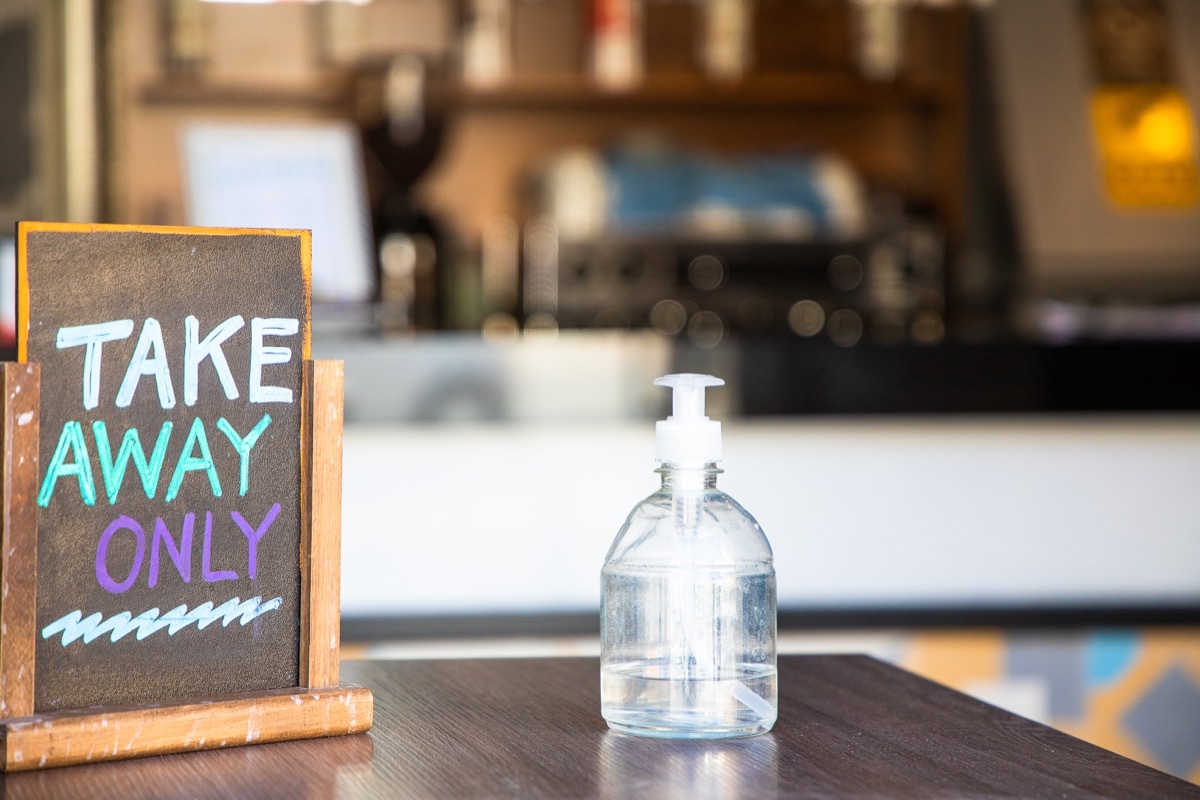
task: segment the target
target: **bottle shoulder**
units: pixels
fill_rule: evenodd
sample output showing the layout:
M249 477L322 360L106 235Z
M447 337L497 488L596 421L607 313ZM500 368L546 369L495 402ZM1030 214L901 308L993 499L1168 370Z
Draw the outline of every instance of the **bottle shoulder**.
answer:
M633 508L616 536L605 562L606 566L625 565L645 565L658 567L688 564L694 567L732 568L762 571L772 568L773 556L769 542L761 527L751 514L725 492L714 488L692 491L660 490L648 496Z

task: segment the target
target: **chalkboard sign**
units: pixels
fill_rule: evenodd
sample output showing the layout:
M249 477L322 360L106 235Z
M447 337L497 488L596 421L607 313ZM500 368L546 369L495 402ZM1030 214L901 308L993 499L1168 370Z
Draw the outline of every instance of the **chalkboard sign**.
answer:
M35 412L39 432L34 477L17 456L5 468L5 547L17 552L23 514L36 519L36 612L32 626L32 713L39 715L88 707L166 706L212 697L276 697L280 690L323 684L313 673L336 676L336 607L338 539L314 530L314 524L335 528L340 488L340 372L310 361L310 243L307 231L180 228L22 223L18 230L18 351L20 361L40 367L40 379L5 368L6 438L18 437ZM333 385L338 393L323 417L313 417L313 394ZM312 438L332 421L338 426L335 447L314 447ZM346 732L342 729L274 731L273 739ZM15 672L11 646L0 650L0 680ZM25 411L19 392L30 381L41 402ZM313 489L315 471L328 470L334 448L336 473L321 479L325 495ZM226 745L188 740L152 752ZM250 719L246 742L263 736ZM5 582L22 571L5 561ZM315 695L294 698L297 706L321 700ZM21 616L10 602L2 621ZM0 690L0 718L10 697Z

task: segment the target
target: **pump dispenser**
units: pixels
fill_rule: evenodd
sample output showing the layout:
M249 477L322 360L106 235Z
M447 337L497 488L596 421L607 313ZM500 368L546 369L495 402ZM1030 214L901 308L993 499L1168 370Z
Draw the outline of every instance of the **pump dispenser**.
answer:
M660 462L678 463L685 462L718 462L722 459L721 425L705 416L705 390L709 387L724 386L724 380L709 375L687 374L672 374L655 379L654 385L672 388L672 412L668 419L656 422L656 459Z
M705 390L725 383L710 375L678 374L658 378L653 383L673 389L672 414L656 424L656 455L663 486L635 507L618 533L602 569L601 629L602 713L611 729L633 734L669 738L725 738L768 732L776 720L776 586L771 547L757 522L736 501L715 487L721 458L721 425L705 416Z

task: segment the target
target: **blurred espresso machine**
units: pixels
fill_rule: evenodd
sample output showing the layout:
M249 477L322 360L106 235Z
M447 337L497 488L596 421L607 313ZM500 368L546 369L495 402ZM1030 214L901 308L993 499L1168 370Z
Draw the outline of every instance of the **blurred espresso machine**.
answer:
M708 349L733 336L796 336L850 346L864 339L937 341L943 336L943 237L937 223L907 215L896 198L870 195L850 164L829 153L806 151L725 157L683 148L657 138L631 138L602 151L580 150L564 153L545 164L534 179L531 194L534 209L524 230L522 245L522 310L526 327L652 329Z

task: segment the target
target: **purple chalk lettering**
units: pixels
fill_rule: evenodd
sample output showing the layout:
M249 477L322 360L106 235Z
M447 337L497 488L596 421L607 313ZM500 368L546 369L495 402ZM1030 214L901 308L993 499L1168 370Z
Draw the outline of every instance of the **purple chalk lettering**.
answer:
M185 515L179 544L177 548L173 537L161 518L156 518L152 540L148 582L149 587L154 588L159 580L160 544L165 543L168 555L185 583L190 583L192 545L195 514L190 512Z
M205 520L205 528L202 553L202 573L204 581L209 583L227 580L236 580L239 576L234 570L210 570L211 559L212 513L206 511Z
M97 546L95 563L97 580L106 591L118 595L128 590L137 578L144 558L145 548L145 533L141 526L129 516L121 515L110 524L102 534ZM132 564L127 577L119 583L113 580L107 568L107 556L109 544L114 535L121 530L130 530L137 538L137 546ZM205 554L207 558L207 548Z
M257 550L258 544L278 515L281 509L280 504L276 503L268 512L261 525L256 528L252 527L239 512L235 511L230 512L232 518L242 531L247 540L248 554L248 573L251 580L256 579L257 567Z

